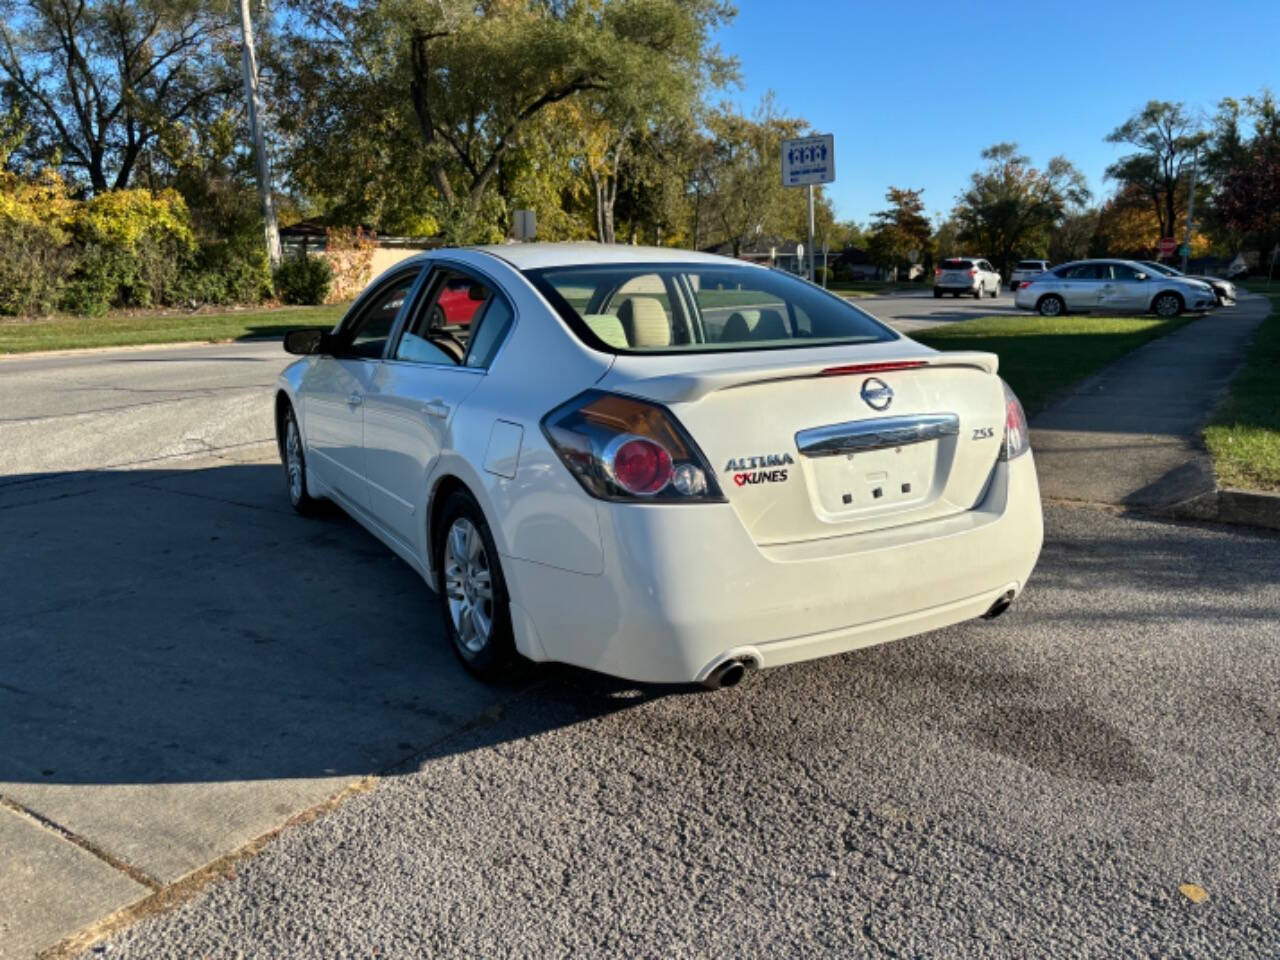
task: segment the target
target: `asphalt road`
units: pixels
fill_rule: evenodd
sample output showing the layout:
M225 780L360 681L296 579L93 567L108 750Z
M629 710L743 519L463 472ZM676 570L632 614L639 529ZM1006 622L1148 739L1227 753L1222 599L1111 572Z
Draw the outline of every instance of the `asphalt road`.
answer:
M1280 951L1277 737L1280 733L1279 539L1235 530L1176 525L1061 508L1049 510L1046 551L1029 591L1008 615L865 651L754 676L738 688L717 692L637 688L573 670L540 669L477 726L435 742L412 763L314 822L291 828L179 909L142 921L108 943L112 957L700 956L1275 957ZM1209 897L1195 904L1178 889L1191 882Z

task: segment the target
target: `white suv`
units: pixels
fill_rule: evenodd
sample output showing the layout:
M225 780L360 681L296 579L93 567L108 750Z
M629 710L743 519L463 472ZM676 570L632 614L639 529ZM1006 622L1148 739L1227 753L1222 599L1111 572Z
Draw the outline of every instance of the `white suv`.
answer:
M939 299L945 292L957 297L964 294L980 298L986 295L997 297L1000 291L1001 281L1000 275L985 259L975 258L949 258L941 261L935 269L933 296Z
M1049 262L1045 260L1020 260L1011 273L1009 285L1011 290L1016 291L1022 281L1030 280L1049 269Z

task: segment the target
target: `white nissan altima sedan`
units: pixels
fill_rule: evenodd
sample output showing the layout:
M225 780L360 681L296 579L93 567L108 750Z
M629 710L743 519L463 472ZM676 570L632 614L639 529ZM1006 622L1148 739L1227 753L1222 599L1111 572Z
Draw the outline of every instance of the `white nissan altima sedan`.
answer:
M847 302L793 276L738 261L679 250L590 244L532 244L435 251L401 263L374 281L334 329L290 332L285 349L305 357L282 372L276 398L277 431L291 502L305 514L323 497L336 502L414 568L440 595L445 628L464 666L490 677L516 652L534 661L561 661L639 681L735 684L746 671L839 653L1002 612L1025 586L1043 542L1041 506L1024 413L988 353L937 352L898 334Z

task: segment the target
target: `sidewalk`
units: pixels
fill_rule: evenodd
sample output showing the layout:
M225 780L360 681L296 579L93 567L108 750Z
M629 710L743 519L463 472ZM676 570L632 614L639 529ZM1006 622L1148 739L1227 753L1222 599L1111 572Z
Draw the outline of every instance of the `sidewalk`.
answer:
M1238 304L1187 324L1176 332L1145 345L1081 384L1070 394L1032 420L1032 442L1044 498L1143 507L1168 507L1215 489L1212 465L1198 435L1241 364L1254 330L1268 314L1270 305L1266 298L1242 293Z

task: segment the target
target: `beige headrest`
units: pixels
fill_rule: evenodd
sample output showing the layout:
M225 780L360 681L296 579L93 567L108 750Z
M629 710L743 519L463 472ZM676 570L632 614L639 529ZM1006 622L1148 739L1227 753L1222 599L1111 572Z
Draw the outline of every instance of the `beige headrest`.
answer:
M610 314L583 314L582 318L589 328L605 343L615 348L626 349L629 345L627 337L619 318Z
M660 301L651 297L637 296L625 300L617 313L631 346L635 348L648 348L669 346L671 342L671 331L666 312Z

